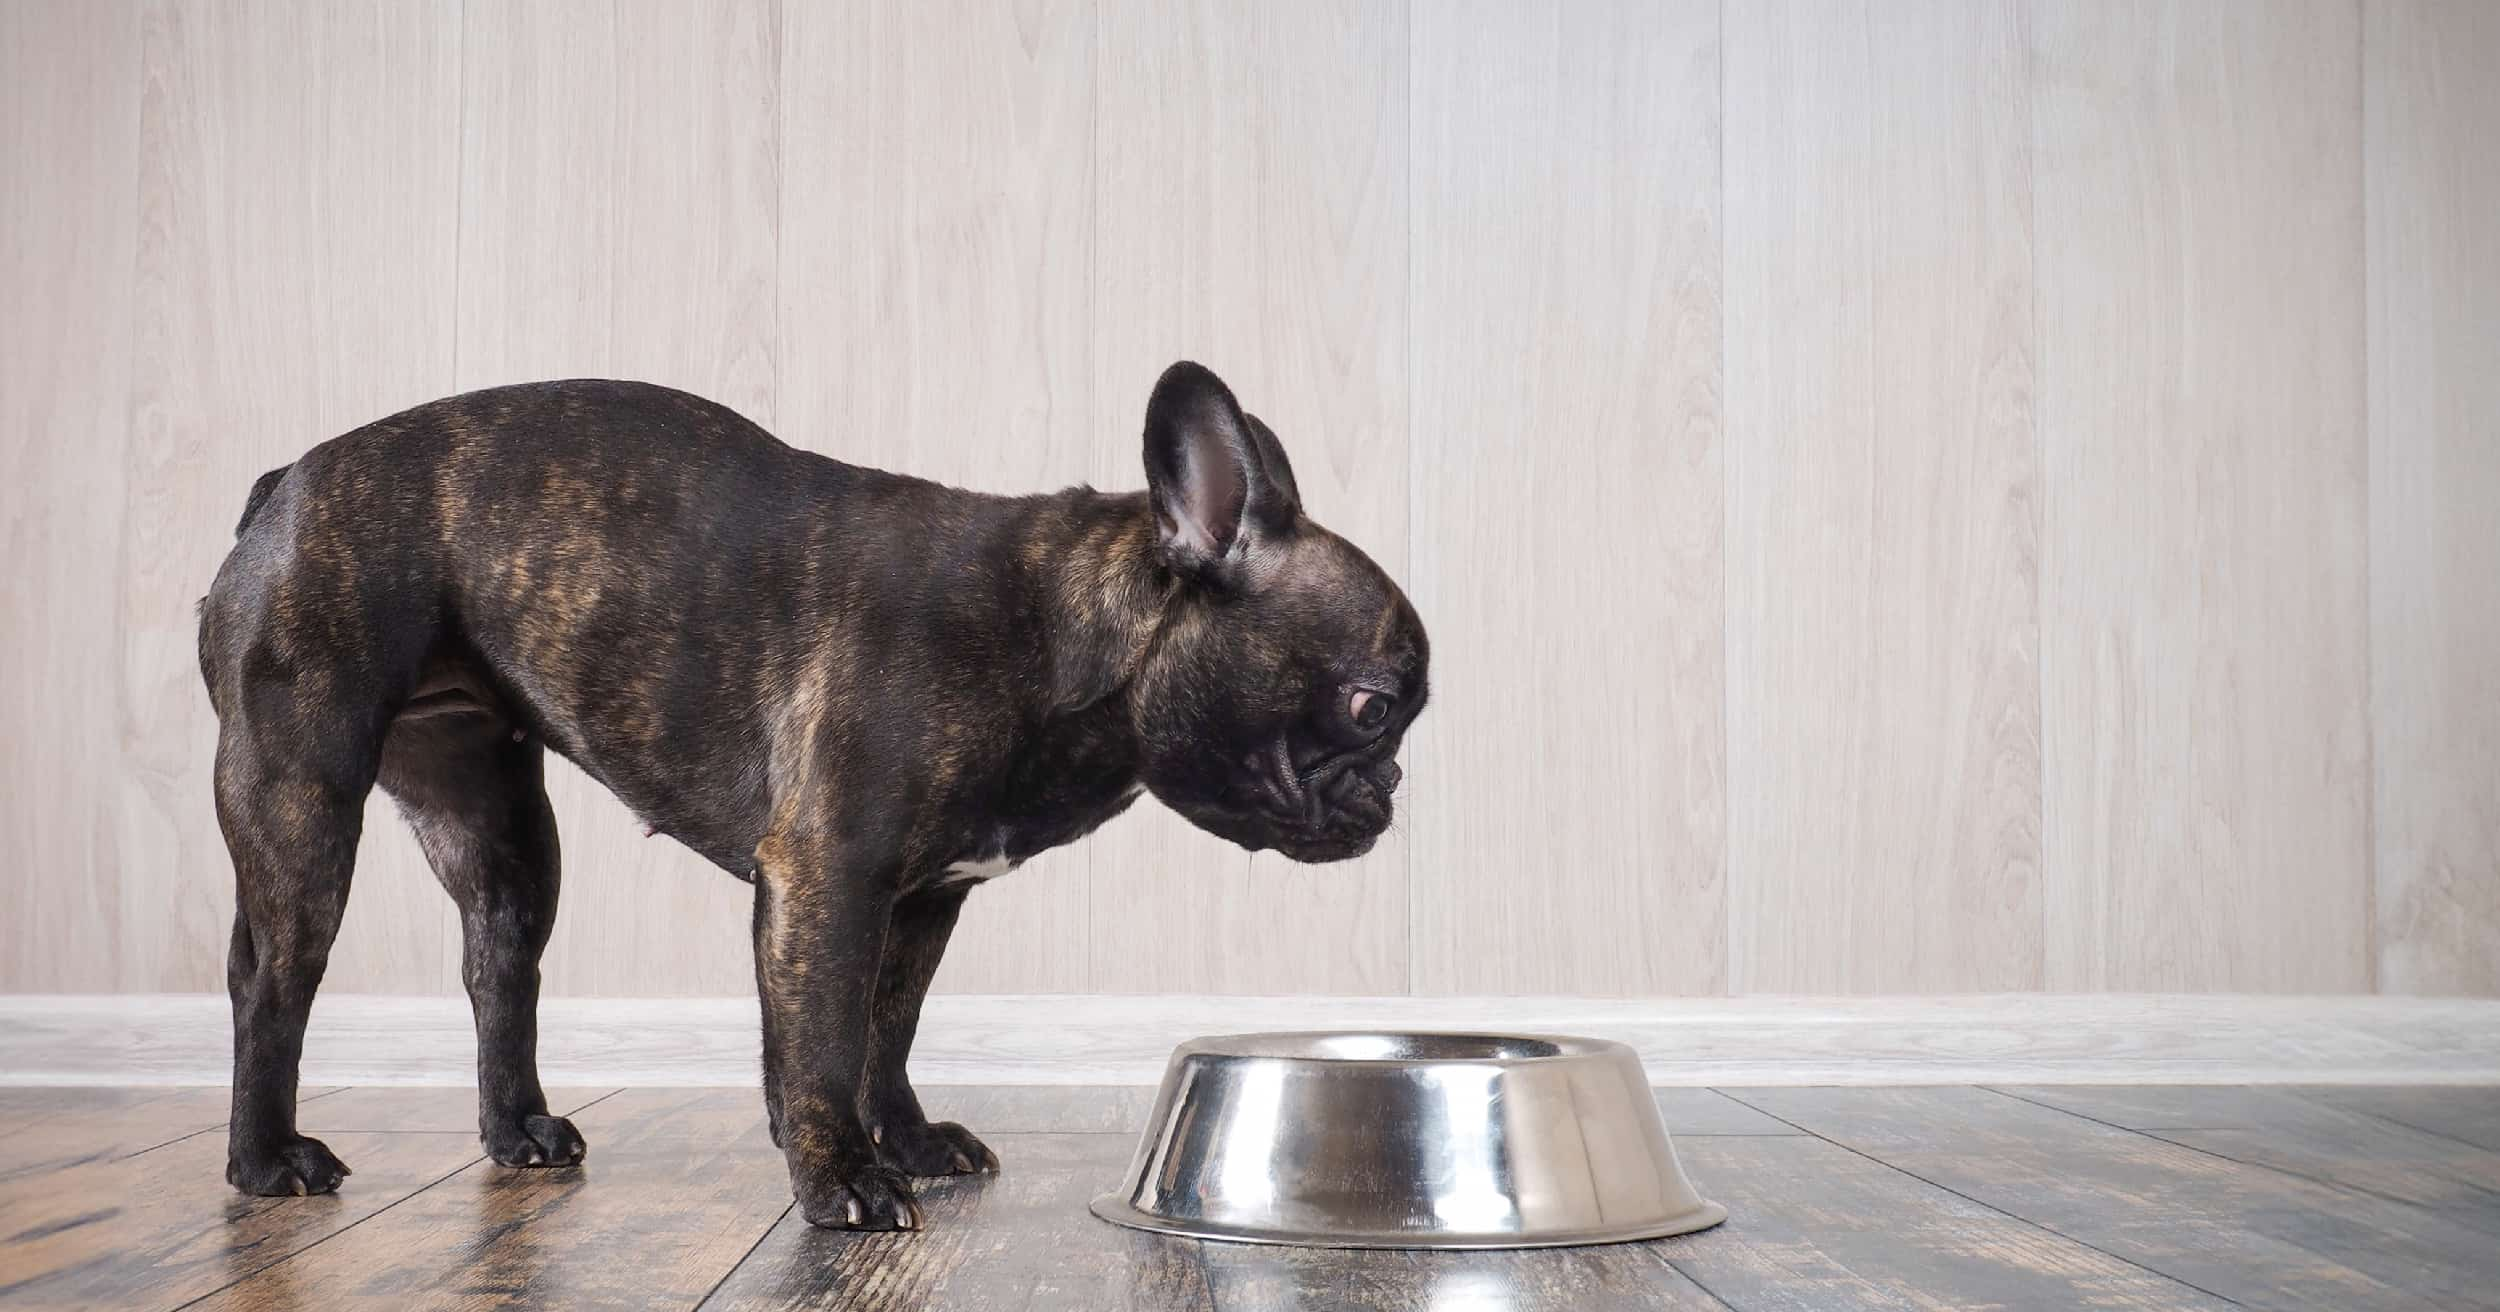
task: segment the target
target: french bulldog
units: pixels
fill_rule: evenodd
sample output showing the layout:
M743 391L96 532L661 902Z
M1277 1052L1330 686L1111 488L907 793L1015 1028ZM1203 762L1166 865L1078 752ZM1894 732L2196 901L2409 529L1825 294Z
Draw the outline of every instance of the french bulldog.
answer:
M977 494L792 449L724 406L656 385L590 379L493 388L425 404L333 439L258 480L200 615L199 656L219 725L213 791L239 895L228 966L235 1059L227 1180L249 1194L327 1193L349 1169L294 1120L301 1039L346 900L368 790L389 794L459 909L478 1046L480 1138L509 1167L577 1163L585 1140L547 1106L535 1065L538 964L558 907L558 836L543 782L544 752L560 752L661 832L751 885L767 1116L805 1219L822 1227L877 1230L918 1226L909 1178L994 1170L999 1160L970 1130L926 1117L905 1072L925 994L967 895L978 883L1118 816L1143 791L1222 839L1316 863L1363 854L1390 824L1400 741L1427 701L1427 634L1399 587L1360 550L1306 517L1282 443L1206 368L1183 361L1162 375L1145 408L1143 493Z

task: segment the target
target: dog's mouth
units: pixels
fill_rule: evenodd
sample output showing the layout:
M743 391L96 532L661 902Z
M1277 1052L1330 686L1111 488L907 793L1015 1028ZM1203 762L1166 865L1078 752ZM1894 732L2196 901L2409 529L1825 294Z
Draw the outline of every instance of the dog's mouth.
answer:
M1401 768L1392 760L1358 752L1329 754L1307 764L1296 761L1289 739L1280 735L1264 750L1243 761L1256 792L1258 813L1272 831L1270 845L1296 861L1321 862L1348 859L1366 853L1388 827L1392 813L1392 793L1402 778Z

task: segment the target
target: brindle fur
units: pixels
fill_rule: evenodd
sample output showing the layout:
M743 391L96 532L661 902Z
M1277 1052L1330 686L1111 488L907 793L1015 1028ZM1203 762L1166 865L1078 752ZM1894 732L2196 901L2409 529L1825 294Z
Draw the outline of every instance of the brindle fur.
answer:
M228 1179L248 1193L328 1192L348 1169L294 1124L297 1065L308 1012L345 904L368 790L393 797L460 912L478 1043L481 1136L495 1161L518 1166L578 1162L583 1138L548 1109L535 1070L537 964L557 910L559 845L541 774L549 748L574 761L651 824L753 886L767 1109L806 1219L825 1226L890 1229L917 1223L905 1177L991 1169L998 1159L964 1127L927 1121L904 1073L923 998L968 890L956 864L1025 857L1079 837L1128 807L1141 786L1218 835L1311 861L1357 855L1388 825L1397 744L1425 698L1426 639L1412 608L1371 560L1305 518L1281 446L1207 370L1183 363L1165 374L1147 408L1148 493L982 496L792 450L723 406L652 385L583 380L492 389L427 404L336 438L257 482L201 616L200 660L220 725L214 791L239 886L229 971L236 1039ZM1386 724L1357 727L1347 712L1355 688L1394 698Z

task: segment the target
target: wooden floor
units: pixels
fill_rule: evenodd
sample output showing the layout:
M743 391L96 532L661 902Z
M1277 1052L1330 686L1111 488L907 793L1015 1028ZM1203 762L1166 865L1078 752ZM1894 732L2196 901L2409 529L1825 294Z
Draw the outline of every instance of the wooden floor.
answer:
M1001 1176L929 1184L925 1233L859 1238L810 1230L796 1216L754 1092L725 1089L565 1090L557 1096L592 1143L588 1164L571 1170L509 1171L480 1161L466 1090L365 1088L308 1092L300 1119L356 1169L336 1197L244 1199L223 1184L223 1089L0 1089L0 1308L581 1307L1618 1309L1623 1308L2500 1308L2500 1088L2130 1088L1662 1089L1659 1098L1690 1174L1733 1218L1719 1230L1655 1243L1527 1253L1354 1253L1193 1243L1113 1229L1084 1208L1124 1165L1147 1095L1142 1089L990 1087L931 1091L932 1110L974 1124L1007 1161Z

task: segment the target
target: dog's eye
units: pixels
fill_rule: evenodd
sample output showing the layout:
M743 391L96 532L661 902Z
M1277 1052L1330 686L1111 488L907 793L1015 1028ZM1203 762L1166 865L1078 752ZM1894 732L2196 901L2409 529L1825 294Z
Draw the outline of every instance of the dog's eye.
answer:
M1379 728L1386 721L1394 705L1394 699L1388 695L1367 689L1357 689L1351 695L1347 708L1350 719L1358 726L1367 729Z

